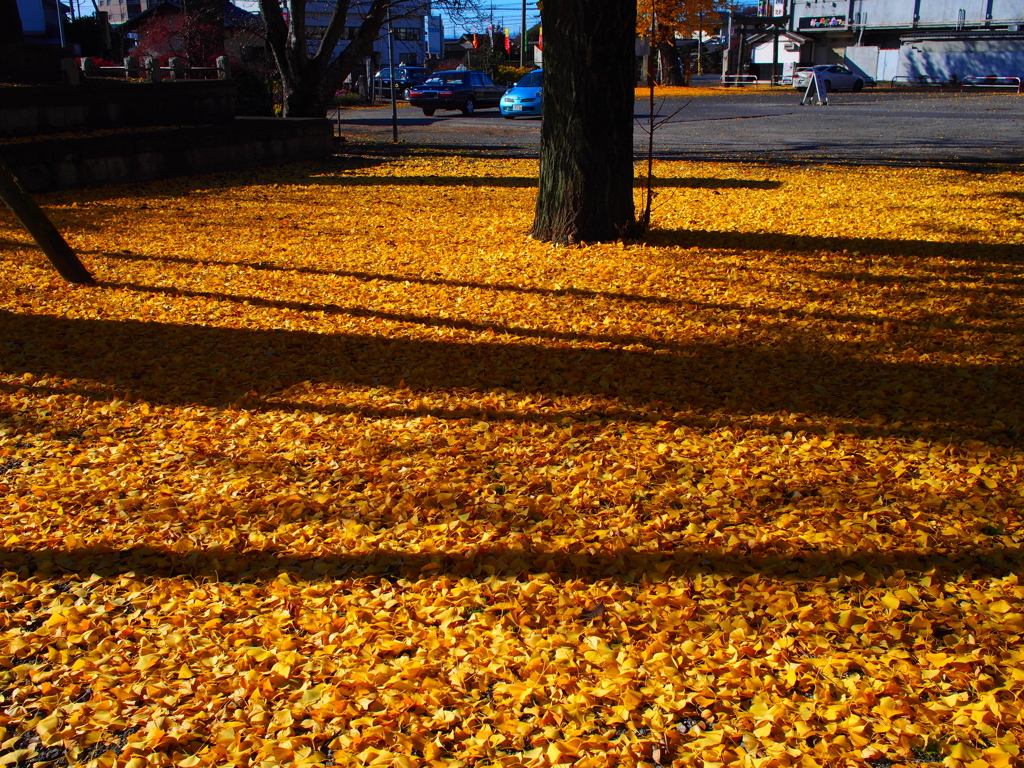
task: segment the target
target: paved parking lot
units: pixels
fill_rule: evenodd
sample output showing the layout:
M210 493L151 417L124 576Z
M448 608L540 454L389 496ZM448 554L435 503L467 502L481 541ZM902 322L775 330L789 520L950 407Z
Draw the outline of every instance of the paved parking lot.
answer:
M817 161L908 164L936 164L1021 163L1024 159L1024 95L1002 92L911 92L879 88L857 93L831 93L829 106L800 106L801 93L789 88L766 92L740 92L686 99L672 98L659 102L659 112L666 116L680 110L670 122L655 133L655 150L659 157L685 159L747 159L796 162ZM402 103L398 109L400 141L411 144L496 150L518 155L535 155L539 149L539 120L503 120L497 110L485 110L465 118L458 112L440 112L429 119L420 111ZM338 114L340 132L349 138L391 141L391 108L343 109ZM646 148L646 135L639 125L649 112L647 102L638 100L635 109L638 125L634 135L638 154Z

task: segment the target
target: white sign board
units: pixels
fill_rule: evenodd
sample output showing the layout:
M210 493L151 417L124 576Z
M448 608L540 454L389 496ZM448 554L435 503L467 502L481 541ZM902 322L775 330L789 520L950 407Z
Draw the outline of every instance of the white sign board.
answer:
M827 88L823 70L812 69L803 98L801 100L800 104L805 105L809 99L816 100L817 105L828 105Z
M813 69L814 79L817 91L819 102L826 105L828 104L827 91L827 87L823 70Z

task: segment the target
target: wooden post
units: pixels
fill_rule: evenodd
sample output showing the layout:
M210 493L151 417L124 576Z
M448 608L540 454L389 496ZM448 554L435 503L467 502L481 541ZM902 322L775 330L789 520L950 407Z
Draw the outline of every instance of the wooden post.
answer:
M45 214L26 193L4 161L0 157L0 197L31 234L48 259L62 277L69 282L86 285L95 285L95 281L89 271L81 262Z

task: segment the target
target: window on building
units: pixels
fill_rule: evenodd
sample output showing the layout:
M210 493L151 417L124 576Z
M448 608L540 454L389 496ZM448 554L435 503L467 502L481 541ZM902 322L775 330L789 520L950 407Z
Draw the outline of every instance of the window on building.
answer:
M394 40L415 41L420 40L420 28L394 28Z

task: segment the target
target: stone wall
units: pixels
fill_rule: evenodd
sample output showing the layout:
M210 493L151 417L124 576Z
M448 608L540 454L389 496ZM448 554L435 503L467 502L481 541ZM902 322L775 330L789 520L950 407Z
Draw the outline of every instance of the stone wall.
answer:
M24 136L138 126L171 125L194 125L230 122L234 117L235 85L229 81L222 80L145 83L110 80L91 80L75 86L46 86L0 87L0 137Z
M333 129L326 119L242 118L215 125L175 127L64 138L44 138L35 141L0 144L0 154L27 190L35 192L152 180L318 158L330 153Z
M0 154L27 190L34 192L143 181L312 159L329 154L332 144L332 127L326 119L297 119L234 117L234 84L223 80L144 83L111 80L86 82L76 86L0 87Z

